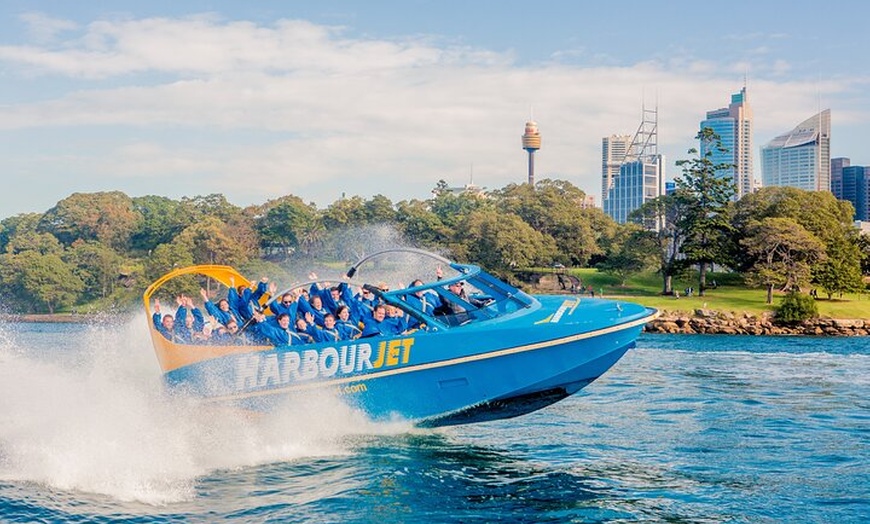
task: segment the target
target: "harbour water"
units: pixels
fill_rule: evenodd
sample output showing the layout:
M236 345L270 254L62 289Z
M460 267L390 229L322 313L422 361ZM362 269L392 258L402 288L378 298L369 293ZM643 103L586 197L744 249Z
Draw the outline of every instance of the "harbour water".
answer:
M0 326L0 522L625 522L854 523L870 521L870 338L843 338L644 335L613 369L579 394L536 413L510 420L432 430L414 429L403 423L373 424L332 398L312 399L263 417L203 406L164 393L143 320L100 325L7 324Z

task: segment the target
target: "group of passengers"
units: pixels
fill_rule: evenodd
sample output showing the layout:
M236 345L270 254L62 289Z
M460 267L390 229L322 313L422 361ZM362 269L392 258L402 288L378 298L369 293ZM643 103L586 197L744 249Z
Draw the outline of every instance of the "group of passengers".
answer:
M419 319L377 297L370 287L364 286L354 294L347 282L324 286L316 282L308 289L298 288L275 298L277 287L264 278L253 288L231 282L226 297L213 303L205 289L200 290L206 315L185 294L176 297L177 309L174 315L161 313L160 301L155 300L153 319L154 326L165 338L176 343L226 345L247 344L283 346L325 342L337 342L362 338L397 335L412 332L426 327ZM426 315L452 315L465 311L461 306L442 299L432 290L417 290L401 297L411 306ZM454 282L446 288L457 296L464 297L463 282ZM264 308L260 305L264 296L273 297ZM388 291L387 285L382 282L376 287L382 292ZM412 289L424 283L418 279L409 284ZM443 277L440 266L435 273L439 280ZM315 282L318 277L312 273L308 277Z

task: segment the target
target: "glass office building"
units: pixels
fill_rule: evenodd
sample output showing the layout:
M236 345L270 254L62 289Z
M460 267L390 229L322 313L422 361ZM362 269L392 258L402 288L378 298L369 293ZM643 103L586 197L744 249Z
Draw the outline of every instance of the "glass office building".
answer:
M791 131L775 138L761 149L762 180L763 186L788 186L813 191L831 191L830 132L830 110L826 109L801 123Z
M751 131L752 125L752 112L747 100L746 86L739 93L731 95L731 104L726 108L722 108L706 112L706 119L700 123L700 128L711 128L719 137L723 150L713 147L715 144L708 145L702 142L700 146L700 152L702 156L706 155L710 146L711 161L715 164L726 164L733 166L718 172L718 176L731 177L734 181L736 190L734 199L739 199L743 196L753 191L755 185L753 171Z
M646 202L664 194L665 165L663 156L657 153L657 111L644 108L642 121L637 131L631 138L616 172L612 160L616 158L614 153L618 147L625 147L625 135L614 135L603 140L602 163L602 205L604 212L619 223L627 222L629 214L640 207ZM608 156L612 164L608 166ZM603 150L609 148L609 153Z

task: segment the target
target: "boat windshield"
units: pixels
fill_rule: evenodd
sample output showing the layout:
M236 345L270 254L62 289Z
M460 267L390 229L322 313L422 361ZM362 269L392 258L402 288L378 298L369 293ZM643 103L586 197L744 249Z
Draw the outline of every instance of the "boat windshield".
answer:
M383 292L375 289L376 293L386 302L400 308L430 327L453 327L495 318L509 314L532 305L535 301L532 297L512 286L482 271L478 266L451 263L449 267L456 271L456 275L450 278L425 283L412 287ZM433 310L421 306L421 301L424 297L431 304L438 304Z

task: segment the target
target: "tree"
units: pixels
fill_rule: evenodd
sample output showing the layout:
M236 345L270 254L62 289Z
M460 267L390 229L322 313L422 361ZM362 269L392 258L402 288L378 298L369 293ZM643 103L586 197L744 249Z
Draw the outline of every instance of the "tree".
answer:
M49 233L39 233L29 230L25 230L12 235L6 245L6 252L12 254L16 254L28 251L35 251L43 255L52 254L61 255L65 249L53 234Z
M860 255L861 272L864 277L870 275L870 235L864 234L859 234L856 243L859 249Z
M367 220L370 223L386 223L395 221L395 212L391 200L382 195L378 194L373 197L364 204Z
M834 294L841 294L851 292L859 292L864 288L861 270L861 253L856 241L848 241L841 239L828 246L826 259L813 270L813 282L819 285L827 295L830 300Z
M396 220L403 234L410 242L419 246L433 247L446 242L450 235L448 230L435 213L430 210L427 203L419 200L401 201L397 205Z
M448 229L455 231L463 220L474 211L481 209L492 207L492 202L486 198L472 193L462 193L457 195L445 190L437 194L434 198L429 201L430 209Z
M15 255L9 254L3 255L0 265L4 290L13 292L13 296L23 309L31 311L46 311L53 314L59 309L71 305L77 301L84 285L72 270L57 254L42 254L35 250L28 250Z
M652 244L655 248L658 270L662 276L663 284L662 295L673 295L673 277L685 269L686 261L682 256L682 247L686 239L688 232L684 229L688 223L687 216L693 203L691 199L685 197L683 193L678 192L673 194L658 197L645 203L629 215L629 220L637 223L652 232Z
M747 283L763 286L767 289L767 304L772 304L772 293L774 286L787 290L793 290L809 282L813 264L825 259L825 247L815 236L792 219L776 217L768 217L750 224L747 237L742 240L741 244L747 255L754 261L746 275Z
M190 213L191 207L166 197L153 195L132 198L134 210L139 214L139 219L131 235L130 242L131 249L147 252L161 244L169 242L185 228L193 222L194 218Z
M676 165L682 168L682 176L676 180L678 190L692 202L684 219L687 223L681 228L687 233L682 250L689 262L697 264L699 268L699 296L704 296L706 287L706 273L709 266L723 257L726 250L726 242L731 229L728 208L736 189L733 179L718 174L734 167L732 163L713 163L713 150L725 151L721 144L719 136L710 128L705 127L695 137L705 145L706 153L691 159L677 161ZM690 148L687 154L698 155L698 149Z
M206 217L212 217L220 219L223 223L230 223L242 213L242 209L229 202L224 195L215 193L204 196L198 196L191 198L182 198L181 205L184 214L192 218L191 223Z
M623 287L631 275L641 272L654 267L657 261L657 240L655 232L646 230L638 224L628 223L619 227L619 231L611 245L611 251L604 260L597 266L599 270L618 276Z
M63 258L71 267L73 272L82 281L84 298L106 298L114 291L114 287L119 275L123 258L107 246L93 241L86 242L80 240L74 242Z
M597 211L583 209L586 194L570 182L546 179L537 183L534 188L527 184L511 184L501 190L493 191L492 196L501 212L516 214L533 228L552 237L555 241L559 251L558 257L562 260L576 266L586 265L592 257L603 253L598 241L602 233L595 230L591 215Z
M111 192L75 193L59 202L42 216L38 227L38 231L52 233L63 245L68 246L78 239L88 241L93 240L101 242L117 250L126 250L130 238L141 218L135 210L131 198L119 191Z
M860 253L857 247L858 239L852 224L853 208L849 202L838 201L830 192L807 191L789 187L767 187L746 196L735 205L733 219L737 239L734 258L737 268L745 271L752 262L740 248L739 238L746 237L749 223L769 217L790 218L811 233L824 244L827 262L813 265L813 281L831 286L831 293L855 289L859 286L857 276L860 272Z
M368 217L365 200L357 195L349 198L342 198L332 203L322 214L322 221L327 230L331 232L342 228L362 226L368 222Z
M493 210L482 210L471 213L462 224L462 244L469 259L493 271L499 272L546 263L551 260L556 250L555 243L552 238L534 229L516 215L499 213Z
M216 217L208 217L186 228L172 243L181 245L193 255L193 263L198 264L224 264L232 266L238 266L245 263L253 255L247 246L240 242L230 234L226 224Z
M300 197L289 195L267 203L264 207L263 213L256 221L255 228L259 235L261 247L270 253L280 252L284 259L288 258L298 249L309 251L315 246L322 232L317 209L313 204L305 204Z
M7 245L14 236L26 233L37 233L37 228L42 215L38 213L29 213L27 214L20 214L3 219L0 223L0 253L8 252Z

